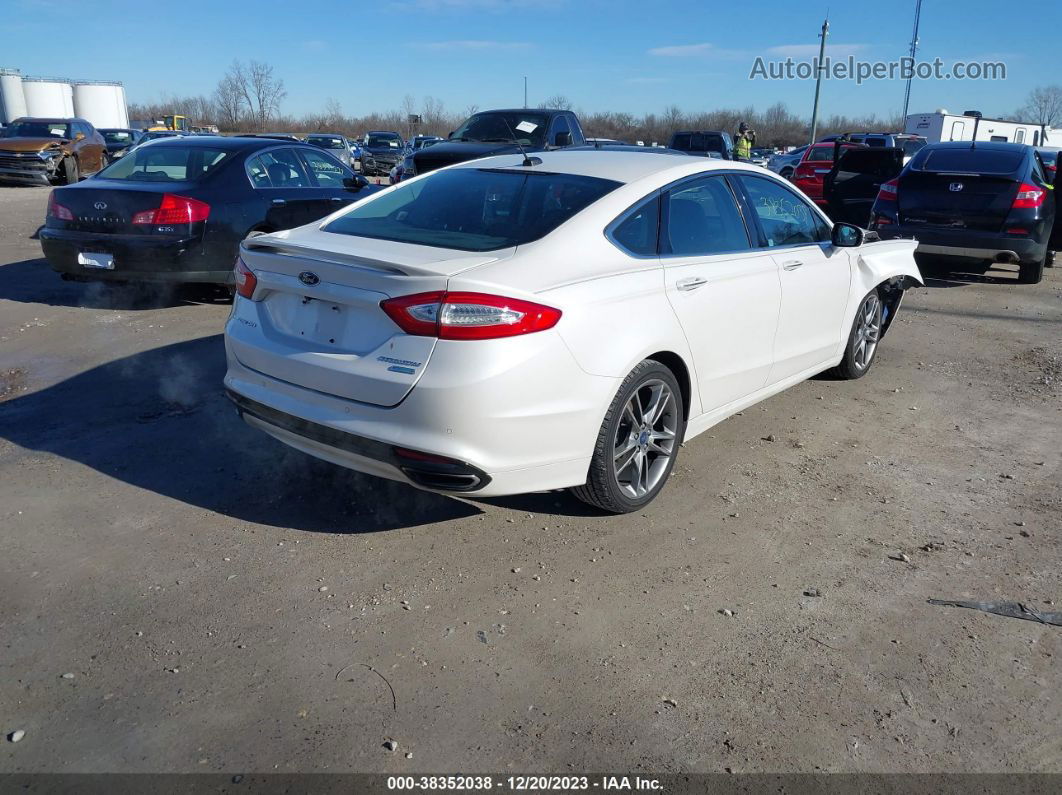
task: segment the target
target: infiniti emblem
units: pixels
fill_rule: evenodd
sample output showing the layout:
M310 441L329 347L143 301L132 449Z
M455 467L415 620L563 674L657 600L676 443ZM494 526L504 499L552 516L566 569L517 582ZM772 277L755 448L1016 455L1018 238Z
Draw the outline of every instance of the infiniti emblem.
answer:
M310 286L316 285L321 281L318 275L312 272L304 271L298 275L299 280L305 285Z
M964 184L960 182L954 182L949 184L949 190L953 192L959 192L963 190Z
M97 210L104 210L107 208L107 204L102 201L98 201L94 203L94 208Z

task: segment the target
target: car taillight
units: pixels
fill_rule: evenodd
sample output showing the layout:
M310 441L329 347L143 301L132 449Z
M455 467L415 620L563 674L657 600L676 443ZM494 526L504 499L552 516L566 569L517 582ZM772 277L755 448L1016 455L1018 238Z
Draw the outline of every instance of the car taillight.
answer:
M878 201L896 201L898 197L898 189L899 183L897 178L881 184L877 198Z
M431 292L381 301L381 308L406 333L419 336L434 336L441 339L460 340L484 340L521 335L549 329L556 325L562 314L560 310L528 301L489 294L457 292Z
M160 206L154 209L137 212L133 217L132 221L133 225L163 225L186 224L207 220L210 212L209 204L195 199L169 194L164 194Z
M813 164L805 162L806 163L800 163L796 168L794 172L794 179L805 178L813 178L815 175L815 168Z
M67 221L72 221L74 217L71 211L66 207L60 204L56 200L55 193L53 190L49 196L47 211L47 216L60 220Z
M234 275L237 295L251 300L257 285L257 279L254 274L243 261L241 257L237 257L234 267Z
M1012 205L1012 209L1034 209L1040 207L1043 203L1046 195L1046 191L1035 186L1023 183L1020 187Z

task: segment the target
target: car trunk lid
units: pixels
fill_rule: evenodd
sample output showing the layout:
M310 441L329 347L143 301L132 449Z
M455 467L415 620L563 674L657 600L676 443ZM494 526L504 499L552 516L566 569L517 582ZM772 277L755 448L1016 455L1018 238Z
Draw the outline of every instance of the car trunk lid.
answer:
M898 204L900 223L917 226L997 232L1001 230L1018 190L1018 183L1008 175L988 175L980 174L910 171L901 176L898 191Z
M254 302L239 301L228 336L235 355L245 365L264 374L328 395L380 406L394 406L416 385L431 356L437 339L402 332L379 306L382 301L398 296L445 290L450 276L510 255L513 250L480 254L362 238L302 228L294 237L285 232L250 239L243 244L240 254L259 282Z
M193 186L189 183L168 183L164 191L156 187L134 187L112 181L96 179L88 182L55 190L55 201L70 211L74 219L62 222L62 228L73 231L139 235L152 234L167 236L187 236L191 230L189 224L158 226L147 224L133 224L134 216L138 213L158 208L161 204L165 193L180 196L188 196Z

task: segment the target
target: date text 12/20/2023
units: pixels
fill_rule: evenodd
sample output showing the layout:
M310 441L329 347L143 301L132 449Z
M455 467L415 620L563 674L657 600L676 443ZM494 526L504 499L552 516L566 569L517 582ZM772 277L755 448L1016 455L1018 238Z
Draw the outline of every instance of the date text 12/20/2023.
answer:
M397 791L438 791L487 790L496 789L514 791L576 791L580 790L627 791L658 791L664 789L659 779L622 776L604 776L593 779L587 776L549 776L523 775L519 776L461 775L442 776L388 776L386 789Z

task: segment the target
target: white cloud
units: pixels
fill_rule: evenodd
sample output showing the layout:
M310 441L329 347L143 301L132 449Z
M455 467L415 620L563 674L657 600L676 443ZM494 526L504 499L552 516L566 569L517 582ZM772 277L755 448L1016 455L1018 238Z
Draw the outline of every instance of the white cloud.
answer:
M808 59L816 57L819 51L819 44L806 43L808 44L797 44L781 45L767 48L766 54L782 57L790 57L796 59ZM841 58L860 53L870 46L865 44L840 44L827 41L826 54L833 58Z
M687 57L718 58L722 59L746 57L748 53L743 51L719 48L710 42L684 45L672 45L652 48L647 51L649 55L661 57Z
M430 51L522 51L531 49L533 45L527 42L512 42L493 40L449 40L445 41L412 43L408 46L418 49Z

